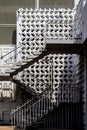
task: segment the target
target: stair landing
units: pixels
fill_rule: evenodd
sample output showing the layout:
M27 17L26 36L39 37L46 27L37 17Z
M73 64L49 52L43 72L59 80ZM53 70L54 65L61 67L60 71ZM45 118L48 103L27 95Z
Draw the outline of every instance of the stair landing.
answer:
M14 126L0 126L0 130L16 130L18 129Z

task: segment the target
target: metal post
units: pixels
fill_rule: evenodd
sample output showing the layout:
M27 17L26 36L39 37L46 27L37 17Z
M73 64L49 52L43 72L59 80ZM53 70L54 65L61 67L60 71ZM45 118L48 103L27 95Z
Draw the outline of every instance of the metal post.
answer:
M54 59L50 60L50 83L51 81L50 86L51 87L50 90L51 91L50 96L51 96L50 99L50 101L52 96L53 90L53 60Z
M13 116L13 120L14 118L13 122L13 126L15 126L16 125L15 120L16 116L14 115L16 114L14 109L13 113L14 111Z
M19 118L18 120L19 114L18 115L19 111L17 111L17 116L16 120L18 124L19 120ZM17 105L17 110L19 108Z
M29 119L29 125L31 125L31 108L30 106L30 110Z
M35 8L39 10L39 0L35 0Z
M51 87L53 93L53 60L52 58L51 65Z

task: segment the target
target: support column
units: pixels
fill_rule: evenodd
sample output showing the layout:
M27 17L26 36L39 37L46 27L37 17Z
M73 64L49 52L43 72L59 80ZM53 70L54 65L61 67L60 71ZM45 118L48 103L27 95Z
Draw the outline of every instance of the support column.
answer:
M84 103L83 106L84 118L83 116L84 120L84 124L85 128L83 129L87 130L87 58L86 53L87 55L87 49L84 49L84 90L83 103Z
M39 0L35 0L35 8L39 10Z

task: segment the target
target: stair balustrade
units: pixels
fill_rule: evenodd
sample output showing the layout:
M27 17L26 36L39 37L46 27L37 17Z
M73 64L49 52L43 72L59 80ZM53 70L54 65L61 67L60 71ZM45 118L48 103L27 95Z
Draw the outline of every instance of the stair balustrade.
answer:
M54 101L52 101L52 97L53 93L52 91L47 91L49 92L44 93L37 98L32 99L24 104L24 105L21 106L16 108L17 109L12 110L11 115L11 123L14 127L15 126L22 128L26 128L26 126L30 126L39 121L43 117L51 111L53 111L54 108L59 107L57 106L61 103L65 103L63 102L67 103L71 102L74 103L79 102L79 89L77 88L71 89L73 90L69 89L63 90L63 93L60 87L60 91L57 94L57 98L54 103ZM72 91L72 95L68 95L69 91ZM64 96L64 94L66 91L66 96Z
M17 59L18 56L21 55L22 51L21 53L21 50L23 46L23 44L22 44L17 47L13 47L15 48L4 55L1 56L0 59L2 61L6 64L10 64L10 66L6 69L5 73L11 74L9 73L16 71L16 69L20 69L19 68L23 67L23 65L27 64L27 62L31 61L35 58L39 56L37 55L39 55L45 50L41 49L40 49L38 53L37 49L33 54L32 52L32 56L30 55L29 54L28 59L24 59L24 61L21 57L19 61ZM31 48L30 45L29 48Z
M47 114L49 110L53 110L53 104L55 104L51 102L51 95L50 97L51 92L47 92L49 93L43 94L40 96L39 97L38 101L37 98L33 99L32 99L23 105L19 107L15 108L17 109L12 110L11 115L11 123L12 125L24 128L28 125L30 126L33 122L35 122L39 119L45 114Z

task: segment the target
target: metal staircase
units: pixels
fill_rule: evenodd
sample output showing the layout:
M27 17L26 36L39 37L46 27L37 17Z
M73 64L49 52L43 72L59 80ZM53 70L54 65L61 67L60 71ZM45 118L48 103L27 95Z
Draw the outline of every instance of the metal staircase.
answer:
M41 94L41 95L33 99L32 99L21 106L19 106L11 112L11 124L21 128L26 128L26 126L30 126L39 121L44 115L48 114L49 111L51 111L61 103L65 102L70 103L70 102L75 103L79 102L79 89L76 82L77 81L76 72L76 67L74 66L78 60L77 55L75 56L68 54L55 54L55 49L57 47L56 51L58 49L57 45L62 43L62 47L63 45L64 41L73 43L74 36L73 31L74 10L59 9L59 10L54 9L54 10L48 9L50 10L44 10L40 9L39 11L37 10L30 9L30 10L19 9L17 12L18 21L17 22L17 44L15 48L10 52L6 54L1 57L6 62L12 59L15 59L15 62L7 72L8 73L9 73L11 78L13 82L20 84L20 86L32 93L35 93L36 95ZM50 46L48 50L46 40L51 40L51 39L55 41L55 38L58 42L55 48L54 44L54 50L52 53L52 46L50 51ZM49 85L48 86L49 83L51 87L49 90ZM53 45L53 43L49 45L48 46ZM32 72L32 74L29 73ZM14 52L15 54L12 53ZM46 91L45 93L43 92Z
M21 106L17 107L16 109L12 110L11 115L11 124L13 125L24 129L25 128L28 126L28 127L32 125L35 125L35 123L39 122L44 115L48 114L48 112L53 111L54 108L58 107L59 104L63 102L63 103L65 102L69 103L70 102L76 103L79 102L79 90L80 89L76 88L73 94L72 98L68 95L67 96L66 99L63 95L61 89L57 94L57 98L55 102L52 101L52 93L54 92L50 91L46 92L42 94L41 95L36 97L37 98L32 99ZM76 97L74 97L76 92L77 93L78 93ZM67 89L66 88L67 94L68 94L68 91L70 91L69 89L67 92Z
M7 70L7 74L8 72L13 80L13 76L18 74L20 72L27 68L34 63L41 59L45 56L51 53L52 53L53 48L54 46L54 49L58 49L59 48L58 44L68 43L68 41L70 45L70 43L73 44L78 32L76 32L75 28L75 24L77 24L79 22L74 19L75 11L76 10L66 9L48 9L50 10L44 9L45 10L41 9L40 10L34 9L36 10L32 9L28 10L29 9L21 9L17 10L17 40L16 47L10 52L2 56L1 55L1 59L5 61L5 62L9 62L13 59L15 59L13 64L11 68ZM57 42L56 47L55 46L55 42L53 47L48 47L53 45L53 43L51 43L51 45L48 44L51 39ZM77 48L76 50L78 50ZM47 42L48 40L48 43ZM54 52L55 54L55 51Z
M68 77L69 79L69 75L67 75L68 70L69 69L70 74L70 78L71 78L69 82L72 84L73 84L73 77L72 72L75 70L72 70L73 64L72 62L73 60L70 61L70 59L73 59L71 55L69 59L69 57L67 54L67 56L65 55L62 57L59 53L59 57L58 55L58 51L56 56L55 52L56 51L52 52L52 46L50 51L49 49L48 51L46 40L51 40L51 39L55 41L56 40L60 42L61 43L66 41L66 43L74 40L74 32L73 28L74 24L74 10L68 9L48 9L50 10L44 9L37 10L29 9L31 10L25 9L20 9L18 10L17 11L17 18L18 16L17 23L17 43L15 49L2 56L1 55L1 59L5 60L5 62L9 62L11 59L15 59L13 64L9 70L6 72L9 73L12 81L16 83L18 83L22 86L27 90L32 92L36 91L37 92L40 87L39 92L42 89L41 93L42 93L44 87L44 83L47 84L51 81L52 81L52 77L54 76L54 83L53 88L54 86L54 91L57 91L57 88L55 87L59 86L58 83L62 83L63 85L63 79L65 83L69 80L65 78ZM44 65L45 63L46 66L47 67L42 67L41 74L42 75L41 80L44 79L45 82L37 83L38 81L36 77L38 74L40 79L39 70L41 66L45 66ZM55 65L53 66L51 65L50 67L50 57L49 58L50 53L52 53L51 57L53 57L53 63L52 63L53 65L55 61ZM47 62L47 58L44 63L41 63L43 60L45 56L47 56L49 60L49 63L46 63ZM33 68L36 72L36 69L39 71L34 74L34 72L32 72L32 75L29 74L31 73L29 72L34 70L32 70ZM55 66L58 66L59 70L58 70L60 74L58 76L58 73L56 69L57 67ZM71 70L68 65L68 69L67 70L68 60L71 67ZM52 72L49 75L50 70L52 70L52 68L54 72ZM54 45L54 49L57 47L57 48L59 47ZM36 66L39 66L39 69L37 69ZM63 74L60 73L64 73L64 74L65 76L63 78ZM24 78L28 81L26 81L25 83ZM36 88L34 87L39 86L38 88ZM41 60L41 62L39 62L37 61ZM63 63L66 67L66 68L63 65ZM34 82L34 78L35 80L35 85ZM39 65L40 63L41 65L40 67ZM32 78L30 81L30 77ZM30 71L29 70L29 66L30 68ZM53 45L53 44L54 43L50 44ZM53 75L52 73L53 73L55 74ZM24 75L24 77L23 76L20 75ZM67 61L65 60L68 59ZM33 67L31 67L32 66L33 64ZM27 75L26 73L27 70ZM46 78L45 76L46 74ZM42 84L42 88L41 87Z
M44 56L45 55L49 54L48 49L46 52L47 46L46 40L50 40L51 39L56 40L60 42L64 41L63 40L68 42L68 41L72 43L72 42L74 38L73 26L74 26L73 20L74 18L74 10L68 9L61 9L55 10L57 9L51 10L53 9L45 10L40 9L39 11L31 9L30 10L26 9L20 9L18 10L17 11L17 41L16 48L12 51L8 53L8 54L1 57L3 59L5 59L5 63L6 62L12 59L15 59L15 64L8 70L8 74L9 72L11 77L12 77L26 68L27 68L32 64L40 59L42 59ZM15 55L11 55L13 54L14 51L15 53ZM36 19L34 18L35 16L36 18Z
M53 103L49 102L51 101L50 98L50 92L46 94L42 94L38 99L36 102L33 100L37 100L35 99L33 99L24 104L23 106L19 107L11 112L12 125L14 125L19 126L23 128L26 128L27 124L29 126L33 123L38 121L38 119L40 119L44 114L48 113L48 111L53 109Z
M36 61L38 61L38 59L43 58L45 54L46 55L49 53L44 50L42 50L38 53L37 54L35 53L27 59L23 60L24 59L19 59L21 60L17 62L16 60L18 55L20 55L21 52L19 51L18 53L18 49L22 47L24 45L19 45L21 46L16 47L11 51L7 53L6 54L1 56L0 59L4 61L2 62L8 63L6 62L10 62L11 65L11 60L13 60L16 62L14 64L13 61L12 62L13 65L4 72L10 74L11 78L14 74L15 75L19 72L24 71L22 70L28 67Z

